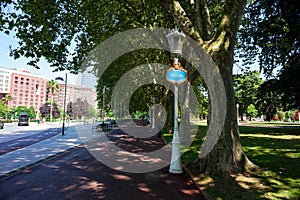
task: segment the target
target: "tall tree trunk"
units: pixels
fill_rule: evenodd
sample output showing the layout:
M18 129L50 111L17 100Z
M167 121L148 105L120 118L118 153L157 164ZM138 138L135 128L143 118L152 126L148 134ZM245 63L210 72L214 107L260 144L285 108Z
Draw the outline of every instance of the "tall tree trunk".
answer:
M256 166L250 162L242 150L242 146L240 140L239 131L237 121L237 117L236 102L234 96L233 84L232 77L231 68L225 67L220 67L220 72L222 76L225 88L226 94L227 109L225 122L223 130L219 138L218 143L214 147L212 151L204 158L200 159L196 162L194 166L202 172L210 174L228 174L238 172L243 172L255 168Z
M237 29L235 31L234 27L239 27L235 23L239 20L228 22L224 21L224 26L229 26L224 29L232 30L224 33L220 33L219 37L207 47L208 52L212 57L219 69L224 84L226 95L226 101L227 105L226 116L223 130L216 145L214 147L212 151L204 158L199 159L197 163L200 167L200 171L212 174L216 173L219 174L227 174L239 172L243 172L250 169L257 168L253 163L252 164L243 152L239 134L239 131L237 117L237 110L235 96L234 92L232 72L234 58L234 49L236 41L236 37L235 37Z
M218 67L223 80L226 94L227 113L223 130L217 143L212 150L206 157L198 159L195 165L200 171L208 173L227 174L238 172L242 172L253 167L254 166L247 158L242 149L237 121L237 114L235 97L233 88L232 71L234 56L234 49L236 42L237 33L244 10L246 4L246 0L235 0L222 2L222 11L220 14L220 20L216 27L217 27L217 31L212 35L210 30L211 24L207 1L201 1L196 10L199 14L199 19L201 30L197 29L180 3L180 1L175 1L166 0L162 1L167 9L173 14L174 18L183 32L200 44L212 58Z

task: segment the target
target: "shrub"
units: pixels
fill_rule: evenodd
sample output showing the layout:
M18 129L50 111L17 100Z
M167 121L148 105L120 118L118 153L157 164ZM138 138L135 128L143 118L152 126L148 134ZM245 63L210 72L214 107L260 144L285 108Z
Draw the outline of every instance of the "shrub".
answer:
M7 123L12 123L12 120L10 119L1 119L2 122Z
M287 112L286 113L286 118L291 120L294 121L295 114L295 110L291 110Z
M281 111L279 111L277 112L278 118L280 121L283 121L285 117L285 112Z

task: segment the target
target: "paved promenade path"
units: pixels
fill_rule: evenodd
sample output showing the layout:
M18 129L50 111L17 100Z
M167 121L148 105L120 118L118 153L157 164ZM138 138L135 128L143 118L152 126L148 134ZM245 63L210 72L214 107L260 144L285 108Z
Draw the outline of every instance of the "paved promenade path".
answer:
M67 199L73 200L94 199L109 199L114 200L125 199L137 199L141 200L154 199L205 199L202 193L193 183L190 178L186 173L179 175L173 175L168 172L168 166L153 172L141 173L130 173L114 169L105 165L93 157L81 142L96 137L106 137L110 141L126 151L147 152L160 148L165 145L161 139L154 137L142 139L136 139L126 134L119 129L116 129L106 134L102 132L91 132L91 125L78 125L76 126L70 126L65 136L58 135L43 141L16 151L0 156L1 167L5 167L4 163L11 166L1 170L2 175L0 181L0 199L40 200ZM9 163L11 162L22 163L21 165L14 165ZM81 131L85 131L84 135Z

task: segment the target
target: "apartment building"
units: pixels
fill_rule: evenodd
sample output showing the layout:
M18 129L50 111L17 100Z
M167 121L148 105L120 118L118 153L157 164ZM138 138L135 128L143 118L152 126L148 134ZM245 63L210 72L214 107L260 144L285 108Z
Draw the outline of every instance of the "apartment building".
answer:
M11 93L13 100L8 102L8 106L11 107L25 106L28 107L33 106L38 114L40 107L44 105L48 99L51 99L51 94L49 94L47 87L47 82L49 81L42 76L37 74L31 73L28 71L15 68L11 69L0 67L0 99L6 95ZM87 100L88 103L96 108L97 108L96 93L93 89L78 85L67 84L66 97L66 105L70 102L75 102L79 98L82 100ZM60 84L59 92L54 93L53 99L59 106L63 107L64 100L65 90L64 91L65 84Z
M96 93L93 89L81 86L82 85L77 85L67 84L66 91L66 105L70 102L75 102L78 98L84 101L85 100L87 100L88 103L96 108L97 108ZM60 84L59 91L60 92L54 93L53 99L59 106L63 106L65 93L65 84Z
M47 84L48 80L43 77L43 76L36 74L31 73L28 71L15 68L11 69L4 68L0 67L0 97L8 94L12 94L13 100L8 102L8 106L11 107L25 106L28 107L33 106L37 112L41 106L45 103L46 99Z

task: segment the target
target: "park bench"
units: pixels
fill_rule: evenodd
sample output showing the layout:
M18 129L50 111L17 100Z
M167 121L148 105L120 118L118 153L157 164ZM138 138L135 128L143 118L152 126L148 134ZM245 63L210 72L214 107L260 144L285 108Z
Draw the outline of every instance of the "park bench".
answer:
M103 130L101 131L107 132L105 131L110 131L112 129L114 125L109 121L105 121L103 122L99 122L93 125L92 128L92 133L95 129L96 132Z
M102 127L100 123L98 123L93 125L92 126L92 132L94 132L94 130L97 132L102 130Z

